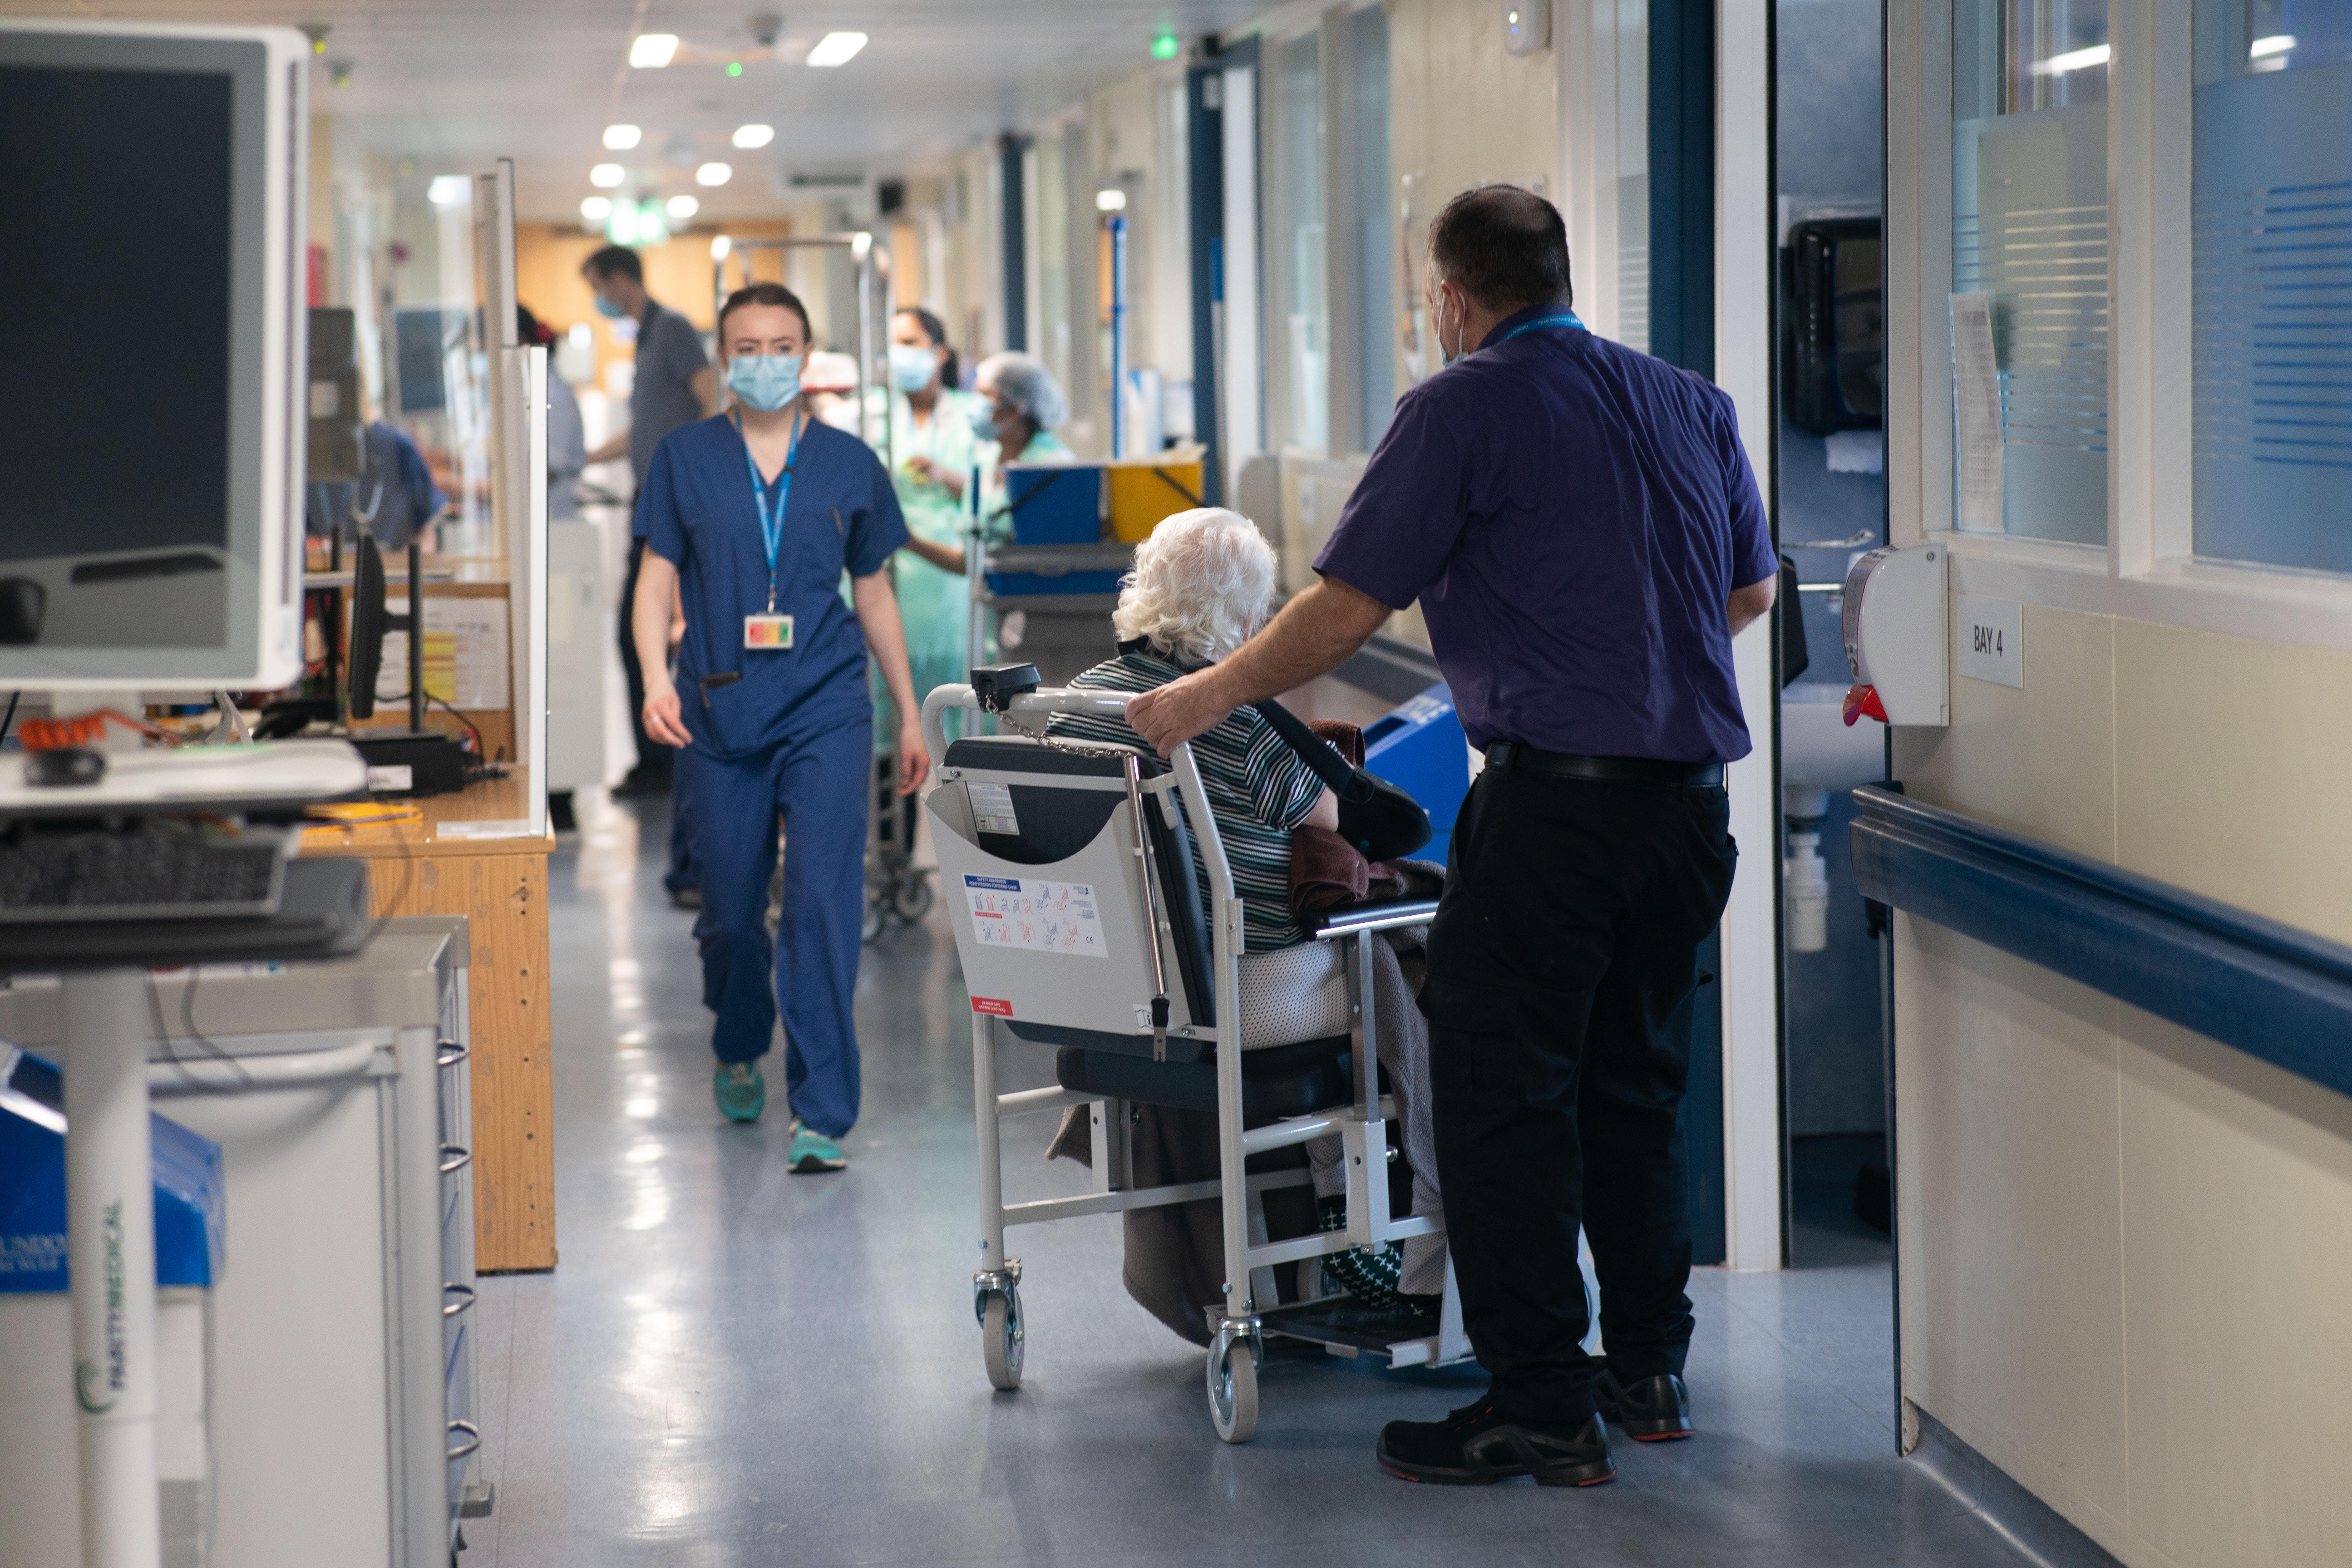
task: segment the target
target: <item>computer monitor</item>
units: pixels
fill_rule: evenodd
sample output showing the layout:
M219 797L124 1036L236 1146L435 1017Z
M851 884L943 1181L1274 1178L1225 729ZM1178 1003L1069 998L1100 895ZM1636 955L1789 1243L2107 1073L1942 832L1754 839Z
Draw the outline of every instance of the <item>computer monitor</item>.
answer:
M284 688L300 677L306 326L302 310L309 47L292 29L181 26L0 18L0 284L10 307L0 378L0 689Z

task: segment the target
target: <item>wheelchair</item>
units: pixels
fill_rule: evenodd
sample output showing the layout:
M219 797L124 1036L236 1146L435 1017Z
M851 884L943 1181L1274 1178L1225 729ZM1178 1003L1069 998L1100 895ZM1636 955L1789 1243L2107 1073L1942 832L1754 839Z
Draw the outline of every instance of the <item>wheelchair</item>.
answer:
M1436 1333L1390 1342L1339 1326L1331 1295L1281 1304L1275 1290L1276 1268L1437 1231L1433 1220L1391 1214L1388 1130L1396 1107L1379 1091L1371 944L1392 928L1427 923L1436 901L1407 899L1333 911L1306 949L1244 954L1243 909L1189 744L1166 762L1136 748L1043 740L1051 713L1124 714L1128 694L1079 689L1031 690L984 707L969 685L931 691L921 715L940 784L926 801L972 1010L982 1264L971 1287L988 1378L1001 1391L1019 1387L1026 1346L1019 1258L1005 1252L1010 1226L1212 1199L1222 1204L1225 1305L1212 1311L1205 1379L1213 1426L1224 1442L1246 1442L1258 1421L1258 1373L1270 1334L1316 1342L1340 1354L1383 1354L1391 1366L1444 1366L1469 1357L1449 1258ZM1003 1202L1000 1122L1006 1116L1083 1105L1093 1134L1093 1190L1082 1195L1009 1205ZM1341 1229L1268 1242L1264 1194L1311 1182L1307 1169L1247 1170L1250 1158L1337 1132L1344 1148L1345 1222ZM1139 1103L1212 1112L1220 1157L1216 1179L1137 1188L1127 1108ZM994 1089L997 1031L1056 1048L1056 1086L1001 1095ZM1303 965L1345 985L1321 1008L1256 1001L1282 988L1268 980ZM940 715L950 707L993 712L1021 733L944 741ZM1210 886L1201 887L1192 851L1197 835Z

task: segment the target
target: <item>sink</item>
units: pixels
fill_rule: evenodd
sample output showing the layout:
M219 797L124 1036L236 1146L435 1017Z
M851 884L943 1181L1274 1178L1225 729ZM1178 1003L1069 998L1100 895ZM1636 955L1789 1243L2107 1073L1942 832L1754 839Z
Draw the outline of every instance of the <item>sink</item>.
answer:
M1781 774L1783 785L1843 791L1885 778L1885 743L1887 727L1873 719L1860 719L1851 729L1843 724L1843 705L1845 685L1801 680L1782 690L1780 716Z

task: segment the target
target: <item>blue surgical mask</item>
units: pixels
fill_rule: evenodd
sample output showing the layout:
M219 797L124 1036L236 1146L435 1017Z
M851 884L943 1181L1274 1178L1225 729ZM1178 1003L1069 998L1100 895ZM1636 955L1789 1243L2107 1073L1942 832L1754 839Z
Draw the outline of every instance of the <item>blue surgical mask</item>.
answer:
M738 355L728 360L727 385L738 399L750 407L763 412L774 412L784 407L799 395L803 359L796 355Z
M593 295L594 307L600 315L609 319L620 319L625 317L626 313L623 308L600 292Z
M912 395L929 385L939 367L936 350L895 342L888 347L889 369L894 384L900 392Z
M971 409L970 416L970 422L974 437L981 440L994 440L998 438L995 406L992 403L982 399Z

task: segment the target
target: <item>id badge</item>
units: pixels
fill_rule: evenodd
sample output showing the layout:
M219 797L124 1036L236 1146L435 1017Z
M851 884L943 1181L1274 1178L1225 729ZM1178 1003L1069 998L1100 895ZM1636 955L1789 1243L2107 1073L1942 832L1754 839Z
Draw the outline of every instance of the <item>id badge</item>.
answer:
M755 614L744 616L743 646L747 649L790 649L793 645L793 617L788 615Z

